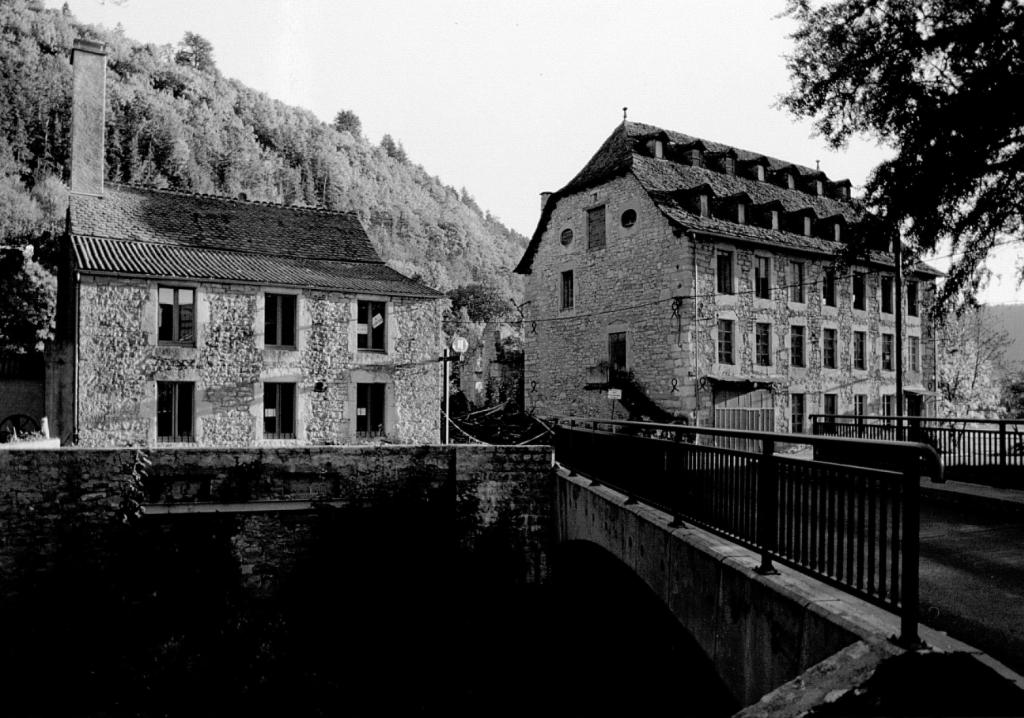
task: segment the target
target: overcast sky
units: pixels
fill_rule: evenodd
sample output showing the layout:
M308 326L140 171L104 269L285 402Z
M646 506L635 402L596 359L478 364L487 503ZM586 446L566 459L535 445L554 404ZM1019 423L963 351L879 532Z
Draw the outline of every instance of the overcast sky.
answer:
M79 20L114 27L120 22L128 36L140 42L177 43L188 30L210 39L220 71L287 103L307 108L328 122L340 108L353 110L362 120L364 136L377 143L386 132L402 142L411 160L456 188L466 187L479 203L511 227L529 237L539 218L539 192L561 188L585 163L615 127L627 105L629 118L810 166L817 161L831 179L850 178L856 191L887 151L866 140L835 153L813 134L809 123L795 120L774 105L789 85L784 59L794 23L778 16L785 0L359 0L66 0ZM991 266L1005 278L994 282L982 298L995 304L1018 297L1011 274L1020 249L1008 246ZM49 7L61 7L63 0L47 0Z

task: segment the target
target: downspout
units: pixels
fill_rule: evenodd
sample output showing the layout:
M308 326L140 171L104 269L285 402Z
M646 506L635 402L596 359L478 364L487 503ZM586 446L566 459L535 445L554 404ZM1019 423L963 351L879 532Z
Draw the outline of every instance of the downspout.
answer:
M691 230L686 232L691 241L691 252L693 272L693 295L692 299L693 307L693 325L691 333L691 348L693 356L692 364L694 373L694 389L695 399L694 422L696 426L700 426L699 413L701 408L699 382L700 381L698 364L699 352L697 347L699 322L698 317L698 264L696 254L696 233Z
M80 390L79 383L80 379L79 364L80 315L81 299L81 272L75 272L75 287L76 291L75 304L74 343L73 378L74 393L73 400L73 424L72 441L73 445L77 445L79 440L79 403Z

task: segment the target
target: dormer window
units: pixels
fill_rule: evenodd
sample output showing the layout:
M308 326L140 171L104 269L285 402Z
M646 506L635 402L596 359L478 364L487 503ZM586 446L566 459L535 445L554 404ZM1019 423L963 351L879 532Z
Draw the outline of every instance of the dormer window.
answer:
M786 187L791 190L796 188L796 179L794 173L790 172L786 172L785 177Z
M736 164L736 159L731 155L726 155L723 159L723 169L725 174L731 176L735 176Z
M824 193L824 184L822 180L818 179L819 180L815 180L815 192L817 196L822 196Z
M755 169L756 169L756 178L758 181L765 182L765 169L764 165L757 165Z
M655 158L662 159L664 156L664 146L662 140L654 140L653 145L653 154Z
M811 234L812 221L810 215L805 215L803 219L803 236L810 236Z
M842 227L840 222L835 222L833 226L833 240L836 242L841 242Z
M698 148L693 148L686 151L686 154L689 164L694 167L703 167L703 152Z
M771 229L775 230L779 230L780 226L780 214L778 210L771 210Z
M738 202L736 209L736 220L738 224L746 224L746 204L743 202Z
M710 216L710 197L708 193L702 192L699 196L699 208L701 217L706 217Z

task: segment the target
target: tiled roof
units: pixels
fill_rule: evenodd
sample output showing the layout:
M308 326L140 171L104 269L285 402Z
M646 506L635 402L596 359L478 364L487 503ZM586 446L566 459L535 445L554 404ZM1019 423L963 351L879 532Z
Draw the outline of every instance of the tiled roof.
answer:
M429 298L443 295L402 275L381 262L352 262L232 251L169 244L72 235L72 243L79 268L86 272L133 275L194 280L231 281L279 286L297 286L333 291Z
M334 290L436 298L441 294L384 266L355 214L305 208L109 183L102 197L71 195L70 209L72 241L81 270L86 271L304 286Z
M680 147L702 147L706 154L722 155L732 152L741 166L756 160L765 164L770 172L792 169L801 179L826 178L821 171L756 153L640 123L624 122L611 135L587 164L564 188L552 194L543 210L538 226L516 270L520 273L529 273L535 253L558 199L631 173L670 222L684 229L712 232L719 235L781 248L834 255L844 245L823 239L708 217L702 217L689 211L680 201L686 193L700 187L708 188L717 199L746 194L755 206L774 204L785 212L811 211L817 219L840 217L849 225L864 220L865 214L857 203L820 196L737 175L730 175L666 158L654 158L640 151L645 140L654 139ZM871 261L892 265L892 256L881 252L871 252ZM938 274L921 264L917 271ZM845 179L833 185L849 185Z

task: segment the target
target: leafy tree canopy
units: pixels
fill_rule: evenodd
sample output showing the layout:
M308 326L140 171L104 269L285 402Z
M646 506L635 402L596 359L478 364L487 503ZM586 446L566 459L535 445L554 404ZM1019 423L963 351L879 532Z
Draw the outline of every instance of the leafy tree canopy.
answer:
M962 256L954 262L939 300L946 304L961 295L971 301L985 275L982 263L994 244L1024 239L1024 104L1017 101L1024 88L1024 3L1005 0L837 0L822 3L809 0L789 0L786 13L800 24L793 36L796 49L787 59L793 87L780 103L798 116L814 118L817 131L835 147L842 147L853 134L864 134L892 147L896 154L874 170L866 185L866 203L920 251L928 252L946 238Z
M354 111L348 110L341 110L336 115L332 123L332 127L339 132L348 132L355 137L361 137L361 121Z
M463 307L467 309L468 318L474 322L485 322L506 319L511 315L513 306L509 298L496 288L482 284L472 284L458 287L448 292L447 296L452 301L451 312L458 314Z
M204 72L211 72L216 70L213 58L213 47L211 42L198 34L190 32L186 32L175 56L175 62L182 65L187 65Z

